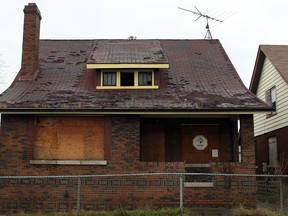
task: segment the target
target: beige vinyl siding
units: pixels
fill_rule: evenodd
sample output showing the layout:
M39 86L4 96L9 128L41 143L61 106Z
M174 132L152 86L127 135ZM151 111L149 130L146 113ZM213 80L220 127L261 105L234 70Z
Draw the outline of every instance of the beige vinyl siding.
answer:
M276 108L277 114L274 115L268 118L267 119L266 114L254 114L254 129L255 137L277 129L288 126L288 85L280 75L267 57L266 57L264 62L261 76L259 82L258 88L256 94L261 100L265 101L265 92L270 89L274 86L276 87Z

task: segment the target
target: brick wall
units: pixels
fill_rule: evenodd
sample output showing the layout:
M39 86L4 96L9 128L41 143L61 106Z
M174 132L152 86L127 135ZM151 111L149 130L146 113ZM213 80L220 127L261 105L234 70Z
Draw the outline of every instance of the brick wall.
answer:
M215 188L222 188L222 190L216 190L223 201L228 205L232 206L236 204L240 203L244 205L252 207L256 205L256 177L241 177L237 176L233 177L227 176L216 176L215 179L216 183ZM213 173L218 173L241 174L255 174L255 168L253 173L252 169L247 171L248 165L243 163L235 162L233 163L212 163L211 166Z
M30 155L27 151L28 142L29 138L28 133L29 117L25 117L20 115L12 117L5 115L1 115L1 122L2 126L1 128L2 132L1 137L0 152L1 156L0 158L1 162L0 171L0 175L27 175L26 169L29 165L29 161L27 159L27 154Z
M42 165L30 165L30 160L33 156L34 130L34 116L30 115L7 115L3 114L2 117L1 143L0 154L1 152L0 162L6 166L0 166L0 175L74 175L120 173L127 173L148 172L152 170L155 172L165 172L165 163L158 163L140 162L140 121L139 117L119 117L115 116L110 118L106 117L105 120L105 136L104 138L105 158L108 162L108 166L85 166Z
M105 157L108 162L108 166L46 165L30 165L29 161L34 152L30 149L33 144L33 116L25 115L2 115L2 134L0 146L0 175L33 175L37 176L50 175L71 175L129 173L185 172L185 162L140 162L140 120L138 116L119 116L105 117ZM105 209L146 207L179 206L179 176L136 177L130 176L118 178L85 178L81 180L81 208L87 210L101 210ZM1 212L15 211L16 212L24 210L31 211L64 211L76 208L77 194L77 179L4 179L0 180L0 208ZM215 177L213 181L215 186L211 188L183 188L184 207L227 207L231 205L232 198L247 205L254 205L255 198L254 179ZM244 160L248 163L223 163L217 162L211 164L212 171L218 173L246 173L250 160ZM247 138L243 137L242 144L248 148L243 151L251 152L250 144L243 144ZM247 130L251 129L249 118L244 118ZM250 185L248 189L243 186Z

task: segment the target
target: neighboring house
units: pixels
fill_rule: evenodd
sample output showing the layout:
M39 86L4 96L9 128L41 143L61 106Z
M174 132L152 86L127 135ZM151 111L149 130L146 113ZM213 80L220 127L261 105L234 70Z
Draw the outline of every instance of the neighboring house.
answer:
M0 97L0 110L2 114L2 139L0 147L1 158L0 175L62 175L128 173L175 172L246 173L255 174L255 166L253 122L253 114L270 112L271 108L256 97L244 86L223 48L218 40L39 40L39 34L41 15L36 5L30 3L25 9L22 63L21 70L10 87ZM186 206L200 206L215 207L232 205L235 198L244 204L255 205L255 188L243 191L239 185L255 185L254 179L228 178L217 176L200 188L187 177L183 194ZM139 190L135 190L132 197L127 197L127 202L134 203L141 197L141 204L157 205L161 203L178 206L178 200L173 196L179 196L178 178L172 178L173 188L168 190L164 180L159 182L160 192L151 194L143 193L144 176ZM52 189L47 186L38 191L29 185L28 191L33 194L33 200L28 199L24 193L17 193L1 202L0 208L21 208L21 201L25 200L25 206L34 206L33 202L44 200L43 195L52 197ZM95 202L101 206L119 204L119 190L115 189L107 198L96 192L91 199L80 198L82 203ZM239 163L238 120L241 126L241 159ZM98 194L103 199L96 201ZM91 186L91 192L98 189ZM241 189L241 196L235 194ZM58 196L55 202L62 201ZM136 188L138 183L132 184Z
M269 172L278 172L278 174L283 173L286 166L286 173L288 173L288 145L287 141L288 127L288 66L288 45L260 45L257 56L252 78L250 86L250 90L257 96L264 101L266 101L274 110L269 114L254 114L254 126L256 154L256 163L258 167L257 171L258 173Z

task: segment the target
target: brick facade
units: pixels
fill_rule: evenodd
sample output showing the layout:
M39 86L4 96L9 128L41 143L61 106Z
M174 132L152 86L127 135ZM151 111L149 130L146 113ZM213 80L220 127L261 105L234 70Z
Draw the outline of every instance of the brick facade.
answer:
M31 148L33 137L33 116L25 115L2 115L2 138L0 146L1 159L0 175L26 175L38 176L59 175L82 175L128 173L149 173L166 172L170 173L185 172L185 162L140 162L140 118L136 116L105 116L105 151L105 157L109 163L105 166L49 165L32 165L28 162L33 152ZM81 183L81 209L90 210L109 210L123 207L128 209L137 208L179 206L179 176L143 176L115 177L82 178ZM62 178L58 179L0 179L1 195L1 203L0 208L2 212L13 211L63 211L75 209L77 201L77 178L71 179ZM256 201L255 178L223 177L217 176L212 178L214 186L210 188L183 188L183 203L185 207L230 207L235 202L253 206ZM211 162L211 171L215 173L253 173L253 143L251 131L252 125L250 125L252 116L242 116L242 152L249 155L243 155L243 163L235 162Z
M60 178L0 178L0 213L27 211L69 211L76 208L77 197L81 199L81 210L108 210L120 208L130 209L137 208L179 206L180 186L178 175L144 176L136 176L132 174L151 173L183 173L204 167L206 171L214 173L255 173L253 115L242 115L238 113L271 110L268 106L255 98L242 84L219 40L43 40L39 41L41 15L36 3L29 3L25 8L22 60L21 71L13 84L0 96L2 117L0 151L0 176L64 176ZM255 178L212 176L208 176L209 186L188 187L185 183L183 190L183 206L188 207L229 207L235 203L256 206ZM142 68L145 63L153 64L155 83L160 89L135 89L127 90L136 86L121 86L122 90L95 90L101 81L102 63L128 65ZM240 141L242 149L242 161L239 163L237 121L236 116L240 117L241 127ZM99 175L125 173L131 176L117 177L104 177ZM191 182L188 174L182 174L186 184ZM72 178L72 176L89 175L90 177ZM195 144L195 137L205 137ZM101 118L101 126L96 123L96 118ZM33 115L33 111L44 115ZM56 123L54 113L58 113ZM30 113L25 116L19 113ZM142 113L143 117L134 113ZM79 188L82 192L77 196ZM42 124L38 122L42 117Z

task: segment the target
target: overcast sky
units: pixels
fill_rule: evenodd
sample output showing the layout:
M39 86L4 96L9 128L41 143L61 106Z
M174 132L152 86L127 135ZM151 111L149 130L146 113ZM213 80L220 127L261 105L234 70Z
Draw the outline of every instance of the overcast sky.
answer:
M140 39L204 39L206 22L203 18L195 22L197 15L178 9L180 7L196 12L195 5L202 13L217 19L224 20L221 24L214 21L209 22L212 35L214 39L219 39L245 85L249 86L259 44L288 44L288 31L287 27L288 15L288 0L176 0L34 0L41 12L42 18L40 32L40 39L125 39L132 35ZM0 85L0 91L5 90L14 79L20 68L21 60L23 25L24 16L23 12L24 6L30 1L18 0L0 0L0 59L5 62L6 67L2 68L2 81Z

